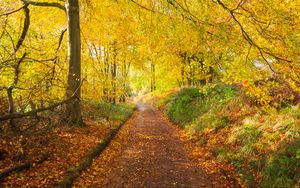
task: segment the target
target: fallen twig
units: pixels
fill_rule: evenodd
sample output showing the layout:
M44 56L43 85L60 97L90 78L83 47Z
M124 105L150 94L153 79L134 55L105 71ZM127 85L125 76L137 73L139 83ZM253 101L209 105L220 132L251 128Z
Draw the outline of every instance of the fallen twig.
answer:
M14 172L18 172L28 169L32 167L36 164L40 164L42 163L49 158L50 155L48 154L44 155L38 160L36 161L28 161L20 165L10 168L6 170L0 174L0 180L2 180L7 177L12 173Z

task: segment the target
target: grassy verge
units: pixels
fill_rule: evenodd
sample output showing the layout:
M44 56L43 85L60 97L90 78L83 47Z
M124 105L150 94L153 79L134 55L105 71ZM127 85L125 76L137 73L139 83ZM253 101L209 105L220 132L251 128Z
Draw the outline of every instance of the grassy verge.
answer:
M273 187L291 187L300 185L300 106L288 106L270 114L262 111L250 104L245 96L237 89L230 86L222 85L217 85L213 88L203 89L187 88L180 91L163 97L156 101L156 105L164 111L172 121L188 132L197 145L208 148L216 158L221 161L231 163L236 167L236 171L243 176L243 179L248 186Z
M92 110L87 110L83 111L83 116L87 118L91 118L95 120L96 122L104 124L108 124L112 126L114 125L112 124L121 124L125 122L130 116L135 106L134 104L121 103L117 104L107 103L96 101L89 100L91 101L86 101L84 102L84 106L90 107L94 109Z

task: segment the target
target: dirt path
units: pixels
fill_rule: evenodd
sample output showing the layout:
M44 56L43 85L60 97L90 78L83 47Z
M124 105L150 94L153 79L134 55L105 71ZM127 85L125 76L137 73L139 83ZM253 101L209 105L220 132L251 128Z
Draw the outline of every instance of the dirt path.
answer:
M123 151L121 156L114 161L113 168L103 187L211 187L206 174L193 163L189 157L188 152L180 140L176 130L167 124L160 114L156 113L149 105L143 104L139 104L138 107L139 112L136 119L136 124L130 132L130 137L128 142Z
M174 187L189 187L193 188L204 187L213 187L210 180L210 176L205 173L196 163L191 157L189 149L185 147L184 143L180 139L177 130L167 122L159 112L153 109L150 105L144 104L138 104L138 109L131 121L132 126L128 132L129 138L121 148L120 154L113 158L111 163L106 167L111 169L109 169L100 171L95 174L95 170L105 167L97 167L97 161L95 161L90 171L82 175L80 182L87 183L86 176L92 175L94 179L88 180L95 182L92 184L88 184L94 187L147 187L151 188ZM104 180L98 181L99 177ZM99 182L95 184L96 180Z

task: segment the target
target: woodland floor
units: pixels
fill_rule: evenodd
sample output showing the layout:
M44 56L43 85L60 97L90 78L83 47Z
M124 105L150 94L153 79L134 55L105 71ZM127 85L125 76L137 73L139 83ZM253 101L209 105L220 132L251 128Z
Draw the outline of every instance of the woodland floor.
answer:
M209 153L203 150L191 147L192 145L179 129L173 125L164 117L160 111L146 104L138 104L138 108L132 116L123 127L118 135L107 148L93 163L90 169L81 174L73 186L78 187L84 186L93 187L186 187L240 187L239 179L234 173L232 168L223 164L219 164L213 160Z

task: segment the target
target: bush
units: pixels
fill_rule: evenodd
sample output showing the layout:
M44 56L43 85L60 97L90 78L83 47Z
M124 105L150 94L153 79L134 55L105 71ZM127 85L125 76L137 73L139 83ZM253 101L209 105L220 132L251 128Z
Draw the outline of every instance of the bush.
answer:
M179 92L172 97L169 104L168 105L166 110L167 114L171 119L174 122L178 124L182 127L185 127L186 124L190 123L193 119L197 117L199 113L199 105L197 101L199 101L199 98L203 98L203 94L200 94L199 90L194 88L187 88L189 89L184 89Z
M171 97L167 105L166 112L170 119L181 127L184 128L188 126L194 125L194 127L197 132L200 131L209 124L212 124L218 130L226 126L229 120L227 116L217 116L216 113L211 113L206 115L205 122L203 119L199 120L199 118L210 110L214 111L212 112L220 111L224 105L230 101L235 95L235 90L233 87L219 84L213 88L209 88L203 91L197 88L186 88L177 93ZM212 110L212 105L214 107Z
M250 187L294 187L300 186L300 142L299 138L300 132L299 122L300 116L300 104L292 106L287 105L272 114L252 108L243 97L234 87L219 84L211 88L194 88L184 89L166 100L166 111L171 120L187 130L193 138L195 135L199 140L198 145L210 147L213 154L217 159L229 161L235 166L238 173L242 174L242 180ZM225 143L216 143L219 136L225 137Z

